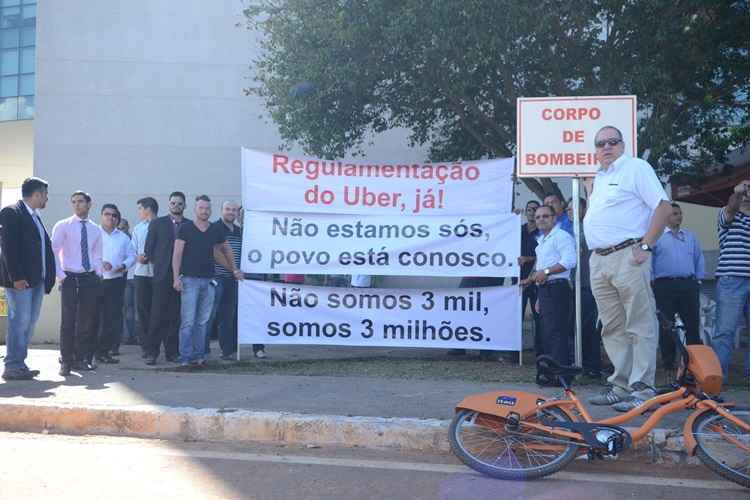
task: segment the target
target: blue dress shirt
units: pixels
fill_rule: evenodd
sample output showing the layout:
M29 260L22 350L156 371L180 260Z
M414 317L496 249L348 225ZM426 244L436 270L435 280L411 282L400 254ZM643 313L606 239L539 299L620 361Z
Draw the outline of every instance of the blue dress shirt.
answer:
M564 212L559 216L557 218L557 225L572 236L574 236L574 225L572 221L568 216L566 212Z
M653 249L652 274L652 279L665 278L678 278L693 277L699 281L705 278L705 266L704 257L699 242L693 233L684 229L679 229L676 233L667 228L659 239Z

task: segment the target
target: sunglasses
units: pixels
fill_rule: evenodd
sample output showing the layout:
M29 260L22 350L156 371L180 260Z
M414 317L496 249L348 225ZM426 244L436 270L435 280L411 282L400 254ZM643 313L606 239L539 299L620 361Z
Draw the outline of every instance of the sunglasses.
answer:
M606 146L604 145L615 146L620 143L623 142L622 139L616 138L612 138L610 139L603 140L599 141L596 141L595 144L596 148L602 148Z

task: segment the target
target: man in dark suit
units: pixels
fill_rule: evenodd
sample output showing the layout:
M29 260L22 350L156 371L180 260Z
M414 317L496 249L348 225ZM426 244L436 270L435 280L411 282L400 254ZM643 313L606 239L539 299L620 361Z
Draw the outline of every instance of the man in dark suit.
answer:
M46 207L48 182L32 176L22 183L22 199L17 204L6 207L0 211L0 286L5 287L9 310L8 327L6 346L5 368L2 377L6 380L30 380L39 374L39 370L31 370L25 363L29 343L39 316L43 295L50 292L54 286L56 273L55 261L50 239L37 212Z
M151 312L147 335L143 346L146 363L154 366L159 355L161 346L163 343L166 361L177 362L179 354L178 345L178 334L180 323L180 294L173 287L172 258L176 236L180 226L191 221L183 217L185 205L185 195L179 191L169 194L169 214L155 219L149 224L144 251L146 259L153 264L153 288Z

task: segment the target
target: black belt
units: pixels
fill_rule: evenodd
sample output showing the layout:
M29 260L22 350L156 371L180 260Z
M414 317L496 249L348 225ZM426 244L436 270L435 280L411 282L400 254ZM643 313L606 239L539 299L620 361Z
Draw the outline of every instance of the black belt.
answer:
M562 284L569 285L569 281L563 278L559 278L537 285L541 287L550 286L560 285Z
M87 277L95 275L95 271L91 271L80 273L72 272L68 271L64 271L66 275L66 276L75 277Z
M598 255L605 256L636 244L641 242L643 238L631 238L613 246L601 249L595 249L594 252Z
M655 281L664 280L674 281L677 280L688 280L692 281L696 280L694 275L689 275L691 276L683 277L660 277L655 279Z

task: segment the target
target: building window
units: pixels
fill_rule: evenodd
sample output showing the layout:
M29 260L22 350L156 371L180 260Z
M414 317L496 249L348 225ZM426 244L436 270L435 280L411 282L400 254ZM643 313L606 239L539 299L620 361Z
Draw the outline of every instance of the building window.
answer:
M0 0L0 121L6 121L32 119L34 115L35 91L36 42L36 12L37 4L36 0Z

